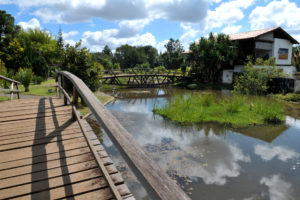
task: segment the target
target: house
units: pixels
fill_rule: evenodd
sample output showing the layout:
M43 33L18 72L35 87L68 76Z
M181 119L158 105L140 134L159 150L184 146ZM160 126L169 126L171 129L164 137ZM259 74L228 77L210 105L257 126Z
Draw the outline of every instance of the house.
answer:
M292 48L294 44L299 44L297 40L296 40L290 35L280 27L273 27L275 28L270 28L241 33L234 34L228 35L232 41L237 41L239 45L238 52L239 50L239 55L244 55L239 57L239 59L228 69L223 70L222 81L224 83L232 83L233 79L233 74L242 72L244 66L246 56L250 55L254 58L260 58L267 59L275 56L277 68L282 69L283 73L288 76L292 78L296 71L295 67L291 65L292 61Z

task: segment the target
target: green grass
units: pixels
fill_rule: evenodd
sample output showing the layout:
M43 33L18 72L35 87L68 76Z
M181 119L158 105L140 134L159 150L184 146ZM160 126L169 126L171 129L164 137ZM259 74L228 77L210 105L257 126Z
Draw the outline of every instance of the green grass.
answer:
M288 93L286 94L276 94L272 95L273 97L286 101L296 102L300 102L300 94L296 93Z
M47 80L43 82L40 84L30 84L29 88L29 92L25 92L25 88L21 84L19 88L22 92L20 93L26 95L44 96L56 96L56 89L55 84L56 86L55 79L50 79L52 80Z
M9 100L9 97L5 96L0 96L0 103L1 101L5 101Z
M216 122L229 124L235 127L243 127L251 125L272 124L283 122L283 108L282 104L274 100L261 97L234 96L228 97L218 98L212 95L188 95L186 96L177 96L168 104L161 108L154 107L153 112L167 118L177 122L186 124L190 123L207 122Z
M104 94L100 92L95 92L96 97L97 97L102 104L106 104L108 102L113 100L114 98L114 97L107 95ZM91 112L89 108L86 106L82 104L81 103L80 101L79 104L78 109L82 116L86 116L85 115Z

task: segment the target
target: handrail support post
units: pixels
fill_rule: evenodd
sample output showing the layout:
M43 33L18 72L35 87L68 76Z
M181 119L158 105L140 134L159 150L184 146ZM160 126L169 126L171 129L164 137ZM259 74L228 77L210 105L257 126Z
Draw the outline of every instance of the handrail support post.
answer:
M11 82L10 89L11 90L10 95L10 100L14 99L13 98L14 82Z
M76 87L73 86L73 107L74 105L77 110L78 104L78 92L76 88ZM75 122L76 118L76 115L74 111L74 109L72 109L72 118Z
M65 91L66 89L66 79L63 75L62 80L62 86ZM64 94L64 105L67 105L67 98Z

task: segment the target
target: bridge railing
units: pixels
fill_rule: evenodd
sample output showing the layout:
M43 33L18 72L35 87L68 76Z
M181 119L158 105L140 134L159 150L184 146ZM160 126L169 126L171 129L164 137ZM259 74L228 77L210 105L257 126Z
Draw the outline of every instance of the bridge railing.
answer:
M78 100L78 94L86 104L94 115L97 120L110 138L113 143L122 155L124 159L140 181L144 186L150 195L156 199L173 200L181 200L190 199L181 189L158 165L148 154L135 140L120 123L105 107L91 91L81 79L67 71L61 71L57 73L58 86L58 90L62 90L66 88L66 81L69 80L73 85L73 99L72 103L65 91L64 97L65 105L69 100L76 108Z
M113 75L126 74L139 75L143 74L152 75L157 75L161 74L168 75L182 75L182 73L178 73L177 70L160 69L146 68L129 68L125 69L112 69L102 70L103 75Z
M7 92L11 93L10 94L10 100L14 99L13 98L14 93L16 93L19 100L20 98L20 92L21 92L18 88L18 84L22 84L21 83L17 81L6 77L2 75L0 75L0 79L1 79L10 83L10 87L9 89L1 88L0 87L0 91ZM13 88L16 87L16 89Z

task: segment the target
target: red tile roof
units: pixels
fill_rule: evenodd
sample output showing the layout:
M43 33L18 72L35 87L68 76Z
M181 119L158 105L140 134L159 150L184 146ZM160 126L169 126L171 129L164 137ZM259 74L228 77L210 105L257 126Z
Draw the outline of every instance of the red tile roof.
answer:
M251 31L242 33L230 34L229 36L231 40L239 40L255 38L270 32L277 30L282 32L291 42L295 44L299 44L297 40L296 40L280 27L271 27L273 28L268 28L264 29Z

